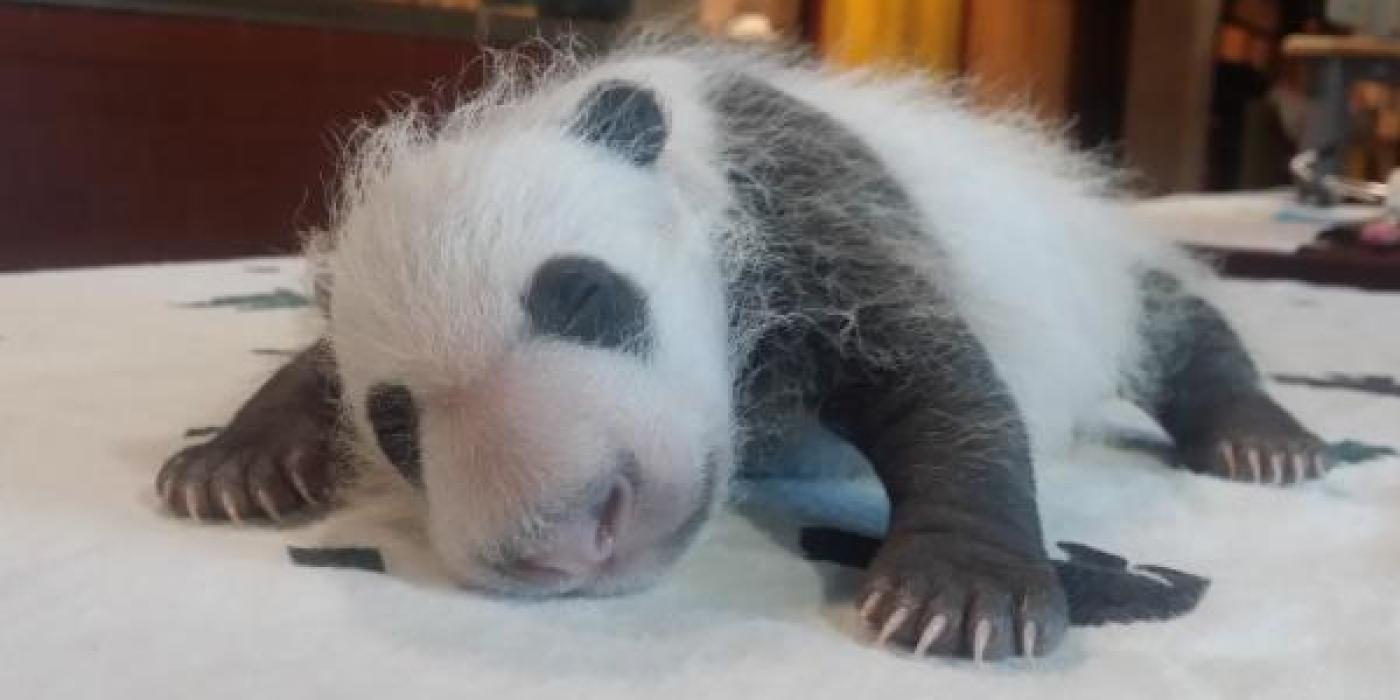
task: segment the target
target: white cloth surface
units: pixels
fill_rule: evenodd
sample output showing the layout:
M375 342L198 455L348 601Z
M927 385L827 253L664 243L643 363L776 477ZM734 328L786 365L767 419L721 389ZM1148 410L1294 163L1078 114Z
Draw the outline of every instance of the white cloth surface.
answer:
M529 603L495 600L383 574L293 566L284 549L289 542L332 542L339 523L390 516L343 513L322 524L290 528L196 525L162 514L151 488L159 463L184 443L187 428L218 425L282 359L253 349L295 349L316 331L311 311L183 306L217 297L302 288L298 262L270 260L0 275L0 697L9 698L630 698L1235 698L1391 698L1400 657L1400 462L1393 457L1341 469L1324 483L1286 489L1239 485L1169 469L1142 453L1091 445L1040 469L1041 500L1049 538L1085 542L1142 562L1161 563L1213 579L1201 608L1174 622L1074 629L1059 652L1044 661L991 665L913 659L867 645L849 606L860 572L804 561L794 550L794 533L727 510L666 582L645 593L613 599ZM1269 371L1304 374L1400 372L1400 296L1281 283L1228 283L1222 300ZM1400 399L1342 390L1274 386L1274 394L1325 437L1400 447ZM413 553L387 549L391 567L411 571Z
M1276 190L1215 193L1186 193L1157 198L1137 205L1138 211L1161 229L1161 233L1183 243L1272 252L1290 252L1311 241L1322 228L1337 223L1362 221L1380 216L1384 211L1383 207L1349 204L1323 208L1298 204L1293 188Z

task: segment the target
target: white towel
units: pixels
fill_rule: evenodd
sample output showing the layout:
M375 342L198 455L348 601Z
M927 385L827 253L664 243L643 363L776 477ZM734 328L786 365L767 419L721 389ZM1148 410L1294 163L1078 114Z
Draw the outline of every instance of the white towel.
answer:
M468 697L653 698L1140 697L1390 698L1400 657L1400 460L1386 458L1340 469L1324 483L1285 490L1236 484L1168 469L1145 453L1089 445L1038 472L1047 534L1209 577L1213 585L1198 610L1174 622L1073 629L1062 649L1047 660L990 665L912 658L868 645L850 607L859 572L803 560L794 547L795 530L727 511L666 582L645 593L613 599L531 603L491 600L431 583L432 562L403 541L389 500L308 526L284 529L193 524L162 514L153 496L152 480L163 459L186 442L185 429L220 425L281 359L271 351L295 349L315 334L315 315L304 309L251 310L269 293L302 288L299 263L276 259L0 276L0 698L461 698ZM1400 374L1400 296L1289 284L1231 282L1222 300L1270 372L1319 377L1327 373ZM1328 438L1400 448L1400 396L1282 384L1271 389L1300 419ZM293 566L287 544L376 544L401 576ZM856 526L878 521L878 490L853 505L815 499L811 503Z

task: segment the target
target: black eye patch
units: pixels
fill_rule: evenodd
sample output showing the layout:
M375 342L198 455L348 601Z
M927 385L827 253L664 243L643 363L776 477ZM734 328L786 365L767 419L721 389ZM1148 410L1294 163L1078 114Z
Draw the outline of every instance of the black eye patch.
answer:
M618 349L642 355L649 353L651 342L647 304L644 296L634 283L596 259L578 256L556 257L540 265L523 300L535 333L611 349Z
M398 384L375 384L368 392L366 403L368 417L380 448L389 460L408 481L416 485L421 485L421 471L418 429L418 409L411 391L405 386Z

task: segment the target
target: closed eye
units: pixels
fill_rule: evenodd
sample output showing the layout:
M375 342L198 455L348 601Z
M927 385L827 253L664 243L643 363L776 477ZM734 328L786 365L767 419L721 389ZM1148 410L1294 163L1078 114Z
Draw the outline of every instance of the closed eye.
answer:
M548 260L537 269L523 300L534 333L589 345L646 355L650 350L650 320L645 296L631 280L596 259L580 256L562 256Z

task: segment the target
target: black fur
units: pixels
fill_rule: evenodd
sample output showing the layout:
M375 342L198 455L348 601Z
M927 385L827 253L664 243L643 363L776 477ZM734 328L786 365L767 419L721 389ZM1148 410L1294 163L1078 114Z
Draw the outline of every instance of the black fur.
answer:
M1140 275L1142 302L1141 330L1146 351L1144 372L1129 389L1132 398L1154 417L1172 438L1182 462L1191 469L1237 479L1284 483L1321 476L1327 468L1325 445L1263 391L1259 372L1229 322L1210 303L1186 290L1178 278L1159 270L1147 270ZM1290 465L1295 457L1307 459L1308 469L1275 471L1275 459Z
M1137 399L1177 441L1193 441L1212 428L1214 408L1232 394L1258 392L1259 373L1233 330L1217 310L1204 300L1185 291L1179 280L1165 272L1150 269L1139 276L1144 312L1141 323L1145 341L1147 386L1138 389Z
M206 519L275 518L329 501L336 476L331 454L339 417L340 390L329 345L323 341L310 346L284 365L251 396L227 424L208 441L183 449L165 463L157 478L157 486L169 507L178 514Z
M775 327L758 341L741 380L743 416L798 416L810 410L869 457L893 505L887 536L871 567L868 588L888 601L875 613L883 619L898 605L913 606L914 615L893 637L912 645L927 618L943 613L950 629L933 648L940 653L970 655L978 623L989 623L993 639L984 651L991 659L1019 652L1020 626L1033 621L1039 634L1033 654L1052 648L1067 625L1066 599L1044 549L1034 493L1028 438L1014 402L986 353L926 271L907 267L889 244L892 239L938 257L909 198L876 157L856 136L822 113L757 80L740 78L714 93L722 133L730 139L726 156L734 165L732 183L744 215L760 228L769 253L781 253L774 266L739 271L731 289L736 329L752 323L744 314L772 314L804 321ZM878 220L855 221L837 212L879 211ZM768 125L776 119L788 127L775 136ZM814 205L814 194L831 206Z
M646 297L634 283L599 260L575 255L550 259L536 271L523 301L535 333L611 349L619 349L643 355L648 353L652 343Z
M669 134L665 115L655 94L650 90L634 83L622 81L609 81L600 84L583 100L573 131L585 140L596 143L640 166L650 166L659 158Z

